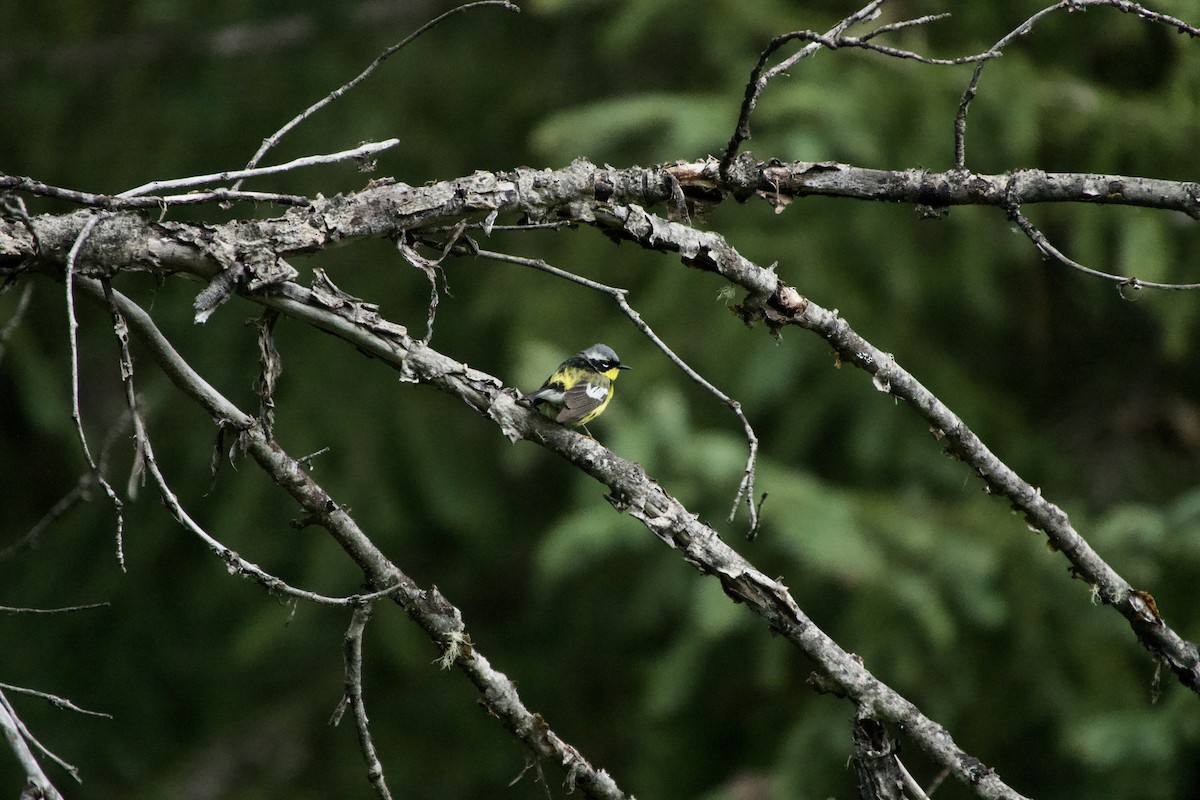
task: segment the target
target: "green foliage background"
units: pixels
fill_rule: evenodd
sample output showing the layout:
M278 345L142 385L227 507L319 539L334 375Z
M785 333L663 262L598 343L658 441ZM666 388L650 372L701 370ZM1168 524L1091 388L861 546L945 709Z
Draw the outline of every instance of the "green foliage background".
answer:
M718 281L585 230L493 236L487 246L538 258L631 291L632 303L681 356L742 403L764 443L758 488L769 493L761 538L736 546L767 573L781 575L814 620L1027 796L1190 799L1200 793L1200 723L1195 698L1166 675L1153 705L1154 664L1115 613L1096 607L1064 562L933 441L920 419L835 363L822 341L795 330L778 343L727 314ZM560 734L640 798L725 798L768 787L779 797L853 797L853 775L845 768L853 708L808 689L810 664L630 519L611 512L600 487L533 446L514 446L467 409L294 322L281 320L277 438L293 456L323 449L313 472L401 567L460 606L476 644ZM997 210L961 208L934 222L905 207L811 198L776 216L765 203L725 204L703 222L887 350L953 407L1003 459L1060 505L1117 571L1154 594L1168 620L1185 638L1199 638L1200 523L1197 295L1143 292L1130 302L1110 286L1043 262ZM144 489L128 511L125 573L114 560L114 515L101 498L67 515L29 551L0 562L0 604L40 607L108 600L107 609L63 617L0 617L0 680L67 696L114 719L81 718L17 696L18 711L43 742L82 769L83 786L55 777L73 798L371 796L352 730L325 726L341 690L343 611L281 604L226 572ZM522 165L561 167L577 156L618 166L698 158L724 147L756 55L773 35L802 27L823 30L857 3L709 0L530 0L519 16L488 8L459 16L390 60L369 82L303 125L266 159L271 163L398 135L376 172L413 184ZM130 0L106 3L0 3L0 170L78 189L113 193L152 180L239 167L273 130L449 4L373 3ZM987 69L968 122L968 166L983 173L1030 167L1195 179L1200 172L1200 43L1107 9L1054 15ZM595 433L738 543L744 522L725 523L745 451L733 416L669 366L605 299L532 271L465 258L448 264L433 346L522 388L532 388L567 353L604 340L635 366ZM886 169L951 167L953 114L970 73L838 50L801 63L764 92L749 145L760 158L836 160ZM538 787L519 746L477 708L468 683L432 665L438 653L396 609L380 608L367 635L367 697L387 776L397 796L541 798ZM294 584L336 595L358 590L356 571L321 533L287 526L297 509L250 464L208 475L214 427L143 359L138 374L159 459L189 512L227 545ZM60 285L37 279L30 309L0 365L0 464L10 488L0 516L0 548L20 539L84 470L70 420L66 318ZM1055 243L1082 262L1147 280L1196 281L1196 222L1176 214L1066 205L1026 210ZM194 283L132 278L117 285L145 302L176 345L219 389L250 410L257 367L251 304L234 300L201 328L190 323ZM307 261L396 321L422 331L429 286L382 241L320 254ZM984 50L1042 3L895 2L889 19L953 10L952 19L894 36L893 43L943 57ZM96 447L124 407L106 314L79 307L84 423ZM360 188L368 178L342 165L286 175L251 187L326 195ZM19 792L20 769L1 755L0 793ZM1161 0L1155 8L1200 23L1187 0ZM211 220L250 212L241 208L171 212ZM910 744L905 759L925 782L934 772ZM114 477L130 464L127 438L114 449ZM553 797L564 795L557 766L544 765ZM19 291L0 297L0 319L12 315ZM937 797L971 796L948 780Z

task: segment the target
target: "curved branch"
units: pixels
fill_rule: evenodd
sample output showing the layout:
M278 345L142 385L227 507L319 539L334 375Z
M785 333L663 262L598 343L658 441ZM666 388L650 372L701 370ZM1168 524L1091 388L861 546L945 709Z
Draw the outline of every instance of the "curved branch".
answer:
M1142 280L1133 276L1122 276L1103 272L1074 261L1049 242L1045 235L1025 217L1016 206L1009 210L1008 216L1026 235L1045 258L1050 258L1070 268L1090 276L1117 283L1119 287L1129 287L1135 290L1145 288L1180 291L1200 289L1200 283L1178 284Z

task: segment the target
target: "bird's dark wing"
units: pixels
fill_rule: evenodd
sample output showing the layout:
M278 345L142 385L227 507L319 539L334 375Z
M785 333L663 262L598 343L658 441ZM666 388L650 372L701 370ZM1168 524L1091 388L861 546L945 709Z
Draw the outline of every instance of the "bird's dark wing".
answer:
M575 424L584 419L608 400L611 394L611 381L601 376L595 376L589 381L581 380L563 393L562 408L555 419L560 423L568 425Z

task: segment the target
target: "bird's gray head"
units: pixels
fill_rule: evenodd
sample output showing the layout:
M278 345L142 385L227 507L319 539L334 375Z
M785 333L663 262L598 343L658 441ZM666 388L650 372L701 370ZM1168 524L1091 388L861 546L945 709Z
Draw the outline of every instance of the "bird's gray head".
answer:
M575 358L599 372L604 372L614 369L629 369L628 365L623 365L614 350L605 344L598 343L578 353Z

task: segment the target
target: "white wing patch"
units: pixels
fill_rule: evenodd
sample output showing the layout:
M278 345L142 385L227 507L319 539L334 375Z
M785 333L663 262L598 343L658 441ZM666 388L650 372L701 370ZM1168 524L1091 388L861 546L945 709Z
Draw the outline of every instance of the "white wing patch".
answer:
M600 385L590 384L585 387L585 392L587 396L598 402L603 402L608 395L610 390L609 387Z

